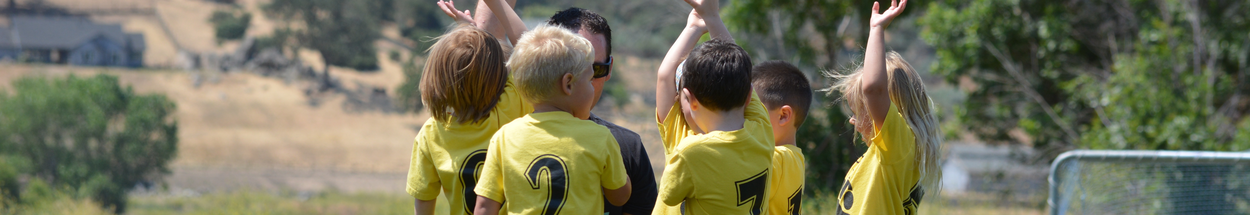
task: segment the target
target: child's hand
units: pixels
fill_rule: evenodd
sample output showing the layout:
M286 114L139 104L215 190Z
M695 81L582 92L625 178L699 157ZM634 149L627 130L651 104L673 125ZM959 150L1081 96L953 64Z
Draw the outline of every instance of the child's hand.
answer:
M469 10L465 10L462 12L457 10L452 2L448 1L439 0L437 3L440 8L444 13L458 22L463 22L467 23L474 24L474 22Z
M707 32L707 26L705 22L701 16L700 16L696 10L692 10L688 17L687 27L694 29L701 34Z
M703 16L710 17L719 17L719 0L683 0L694 8L694 10Z
M903 11L906 6L908 0L902 0L901 3L896 0L892 0L891 5L887 10L882 13L879 13L879 3L875 2L872 9L870 21L871 27L875 28L880 27L887 27L893 19L899 15Z

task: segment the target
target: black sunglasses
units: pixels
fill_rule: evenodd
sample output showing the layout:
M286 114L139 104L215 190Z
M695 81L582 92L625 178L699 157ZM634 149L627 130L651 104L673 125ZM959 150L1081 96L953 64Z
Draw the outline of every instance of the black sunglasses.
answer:
M600 63L596 62L592 64L592 68L594 72L593 76L591 77L596 78L601 78L609 75L611 71L611 66L613 62L613 57L609 56L606 63Z

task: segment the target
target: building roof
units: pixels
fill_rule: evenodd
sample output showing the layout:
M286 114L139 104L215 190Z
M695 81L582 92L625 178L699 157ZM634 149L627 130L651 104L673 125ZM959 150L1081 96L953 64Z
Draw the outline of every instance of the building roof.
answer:
M10 21L11 25L4 31L0 29L0 34L7 34L0 37L0 47L20 47L24 49L72 49L92 39L102 36L132 50L143 50L143 36L139 34L125 34L120 25L114 24L100 24L94 23L87 19L78 17L21 16L11 16Z

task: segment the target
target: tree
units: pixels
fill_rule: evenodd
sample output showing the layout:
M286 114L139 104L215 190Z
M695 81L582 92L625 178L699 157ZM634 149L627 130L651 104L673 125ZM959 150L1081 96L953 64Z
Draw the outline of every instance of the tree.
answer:
M211 16L209 20L214 26L215 32L215 36L218 42L228 40L237 40L242 38L250 24L251 14L244 12L236 15L236 13L228 11L215 11Z
M290 35L303 47L311 48L320 52L327 74L330 65L347 67L365 71L378 70L376 49L373 44L380 36L379 25L380 17L391 13L381 13L383 4L378 3L382 0L351 1L333 0L275 0L264 6L265 13L283 19L290 20L302 25L301 29L294 30Z
M149 182L169 173L167 163L175 157L177 149L177 124L171 117L176 107L164 95L137 95L128 87L119 86L116 76L100 75L89 78L79 78L72 75L61 79L23 78L13 81L14 94L0 93L0 150L0 154L21 158L31 167L25 174L56 185L70 188L81 197L88 197L117 213L125 212L126 192L140 182Z
M1237 134L1237 125L1248 108L1243 96L1250 87L1245 82L1248 46L1242 33L1250 29L1244 14L1231 10L1244 2L1144 1L1100 2L1075 1L942 1L931 3L919 22L924 28L923 38L935 47L939 59L931 70L948 81L971 80L965 115L959 118L964 124L977 125L970 130L984 141L1011 144L1028 144L1048 152L1042 159L1047 161L1059 152L1072 148L1118 149L1225 150L1245 150L1245 144L1231 142ZM1012 131L1023 131L1024 135L1012 135Z

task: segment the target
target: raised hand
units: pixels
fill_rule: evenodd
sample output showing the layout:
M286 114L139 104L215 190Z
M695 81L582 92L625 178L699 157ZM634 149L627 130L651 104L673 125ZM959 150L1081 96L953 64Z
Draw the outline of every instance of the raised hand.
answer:
M702 18L697 11L692 9L688 17L687 26L689 28L693 28L697 30L701 34L707 32L707 26L705 22Z
M887 27L893 19L900 15L906 6L908 0L902 0L901 4L898 0L892 0L891 5L886 11L880 12L879 6L879 2L874 2L872 10L871 15L870 21L871 27Z
M704 16L712 16L719 17L719 0L683 0L687 3L693 7L695 11L696 11Z
M440 8L444 13L458 22L463 22L467 23L474 24L473 17L471 15L469 10L465 10L462 12L457 10L454 6L453 2L440 0L437 3Z

